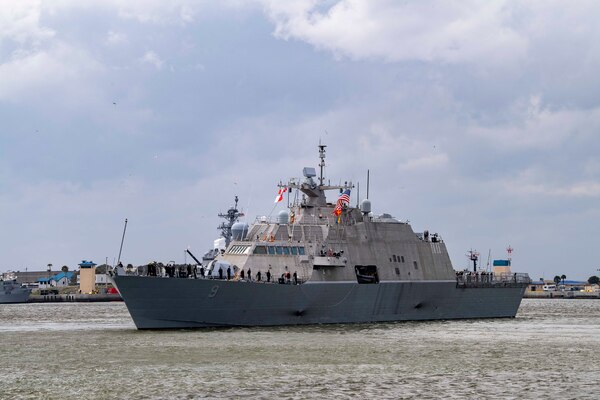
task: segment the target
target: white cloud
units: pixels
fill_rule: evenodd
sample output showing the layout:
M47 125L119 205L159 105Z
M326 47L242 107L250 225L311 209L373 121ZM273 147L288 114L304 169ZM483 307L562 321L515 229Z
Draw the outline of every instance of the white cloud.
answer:
M38 100L45 94L55 96L59 93L63 95L73 90L80 94L90 84L89 79L91 75L99 73L103 70L103 66L89 56L86 52L63 43L58 42L46 49L35 51L15 51L8 60L0 65L0 101L17 102L23 99ZM83 97L76 101L81 101Z
M129 19L133 19L143 23L163 23L175 21L185 23L192 22L200 3L179 0L166 2L159 0L128 0L124 1L118 0L112 0L111 5L118 10L118 15L122 18Z
M54 37L55 33L52 29L47 28L40 25L41 6L40 1L28 0L4 2L0 5L0 43L4 40L9 39L21 44L29 43L34 45L40 42Z
M300 39L319 49L330 51L336 55L357 59L371 59L392 62L415 61L448 64L470 64L494 70L500 68L517 72L528 65L535 64L540 54L530 51L535 45L543 49L553 45L555 52L550 52L556 66L547 65L551 71L557 68L566 73L573 68L564 68L565 64L576 69L583 68L591 58L597 61L598 55L582 53L578 51L597 42L598 32L597 16L600 11L600 2L587 0L571 4L567 8L562 1L545 1L521 2L504 0L498 1L439 1L429 0L406 2L387 0L340 0L324 4L313 0L297 1L262 0L265 11L275 25L275 36L284 39ZM569 54L586 56L583 65L569 58L555 59L558 48Z
M306 41L318 48L353 58L372 58L393 61L417 60L426 62L437 61L446 63L477 62L504 64L523 57L527 49L527 40L511 24L511 10L506 1L494 2L465 1L461 2L443 2L427 1L411 2L352 0L340 0L323 12L316 1L301 2L282 2L275 0L263 1L268 14L276 25L275 36L286 39L294 38Z
M127 36L123 33L117 32L110 30L107 34L106 41L104 42L108 45L118 45L123 44L128 42Z
M164 62L155 52L150 50L149 52L148 50L140 60L143 64L144 63L154 66L157 70L161 70L164 64Z
M546 197L547 196L569 198L600 198L600 183L591 181L584 181L562 186L545 183L528 183L520 181L508 181L504 183L504 186L510 194L511 193L522 196Z
M418 170L438 170L448 165L449 159L447 154L441 153L425 155L416 158L412 158L404 162L399 165L399 170L408 172Z
M468 134L490 141L493 146L506 149L557 149L573 138L582 135L587 136L594 135L600 128L600 107L588 110L562 108L556 110L542 107L540 96L531 96L529 101L517 101L514 106L515 112L515 118L514 122L504 125L490 127L474 124L468 129Z

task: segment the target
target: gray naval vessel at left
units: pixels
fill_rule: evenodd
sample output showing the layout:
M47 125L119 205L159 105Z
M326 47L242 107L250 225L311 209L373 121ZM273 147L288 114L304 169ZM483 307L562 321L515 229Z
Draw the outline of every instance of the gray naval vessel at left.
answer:
M0 304L13 303L23 303L28 302L29 297L31 292L31 289L23 287L16 282L16 277L8 277L0 279Z
M280 211L276 219L261 217L251 226L238 221L237 203L228 213L229 229L225 247L213 253L200 268L201 273L176 274L149 266L144 274L129 274L121 268L116 269L113 278L138 329L191 328L226 326L262 326L304 324L359 323L393 321L515 317L526 287L530 280L527 274L494 274L478 271L454 271L444 241L438 234L415 233L409 223L400 221L388 214L372 216L370 202L364 199L357 208L350 205L351 182L340 185L325 184L323 169L325 165L325 145L319 145L320 174L317 179L316 168L304 168L304 178L279 185L281 195L276 201L288 196L288 209ZM325 193L333 190L338 197L335 202L328 202Z

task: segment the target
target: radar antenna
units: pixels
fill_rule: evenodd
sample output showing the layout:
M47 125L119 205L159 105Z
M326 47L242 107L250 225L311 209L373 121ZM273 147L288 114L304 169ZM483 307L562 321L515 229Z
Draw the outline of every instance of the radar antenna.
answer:
M315 182L313 178L317 177L317 170L313 167L305 167L303 170L303 175L305 179L302 181L289 180L287 184L279 183L278 187L287 189L289 193L292 189L296 189L302 192L303 194L302 206L310 207L321 206L327 206L325 194L327 190L342 190L355 188L352 182L345 182L344 185L336 185L324 184L325 179L324 174L326 145L319 143L318 147L319 149L320 164L319 162L320 171L319 182Z

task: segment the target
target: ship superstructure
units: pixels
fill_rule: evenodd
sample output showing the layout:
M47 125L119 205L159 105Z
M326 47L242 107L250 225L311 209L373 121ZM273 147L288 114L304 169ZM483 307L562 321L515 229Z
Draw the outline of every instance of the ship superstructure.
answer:
M274 218L260 217L249 227L242 223L229 224L231 240L207 268L206 276L193 279L179 279L139 276L116 276L115 281L138 328L166 328L238 325L264 325L361 322L465 318L514 317L529 279L526 274L502 275L454 271L444 242L438 233L415 233L409 223L400 221L389 214L372 216L370 200L363 200L358 208L350 206L351 181L340 185L326 185L323 173L326 145L319 145L320 171L318 178L314 168L304 167L302 179L280 184L280 192L287 192L293 201ZM330 190L336 194L336 202L329 202L325 194Z

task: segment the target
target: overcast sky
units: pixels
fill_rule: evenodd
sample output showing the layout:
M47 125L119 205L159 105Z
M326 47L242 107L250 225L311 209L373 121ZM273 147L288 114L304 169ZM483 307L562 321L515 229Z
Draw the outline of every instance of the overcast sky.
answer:
M445 239L455 268L467 267L466 251L478 249L485 265L490 249L493 258L505 258L507 245L513 247L513 270L528 272L534 279L564 274L572 280L599 274L600 174L600 5L598 1L438 1L395 1L375 0L299 1L57 0L52 2L0 0L0 270L45 270L47 263L74 268L82 259L111 263L117 257L125 218L129 220L122 259L138 265L152 260L184 262L186 247L200 257L217 237L218 212L227 210L237 193L249 222L272 211L277 181L300 176L303 166L316 166L319 139L328 145L326 174L333 181L360 181L363 196L367 169L371 171L370 197L375 213L387 212L412 224L414 230L437 232Z

